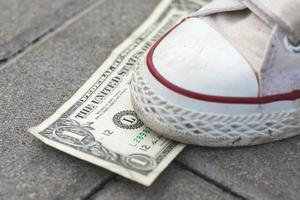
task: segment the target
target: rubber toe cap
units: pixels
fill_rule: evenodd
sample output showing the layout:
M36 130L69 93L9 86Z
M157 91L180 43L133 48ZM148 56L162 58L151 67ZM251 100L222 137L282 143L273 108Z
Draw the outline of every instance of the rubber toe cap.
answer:
M160 75L173 84L186 90L202 94L218 96L241 97L257 97L259 92L257 79L253 69L239 52L220 34L199 18L189 18L179 25L162 39L153 51L152 60L153 66Z

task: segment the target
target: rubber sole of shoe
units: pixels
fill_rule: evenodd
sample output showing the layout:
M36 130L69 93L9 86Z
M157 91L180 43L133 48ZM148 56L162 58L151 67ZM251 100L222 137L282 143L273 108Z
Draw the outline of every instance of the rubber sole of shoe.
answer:
M296 103L294 108L288 110L277 112L279 111L265 113L239 114L221 114L202 112L197 110L193 110L174 104L155 92L153 88L146 80L142 72L143 65L139 62L135 67L131 83L131 97L133 106L137 114L146 125L159 134L165 137L184 143L206 146L224 147L229 146L241 146L254 145L266 143L279 140L300 134L300 107Z

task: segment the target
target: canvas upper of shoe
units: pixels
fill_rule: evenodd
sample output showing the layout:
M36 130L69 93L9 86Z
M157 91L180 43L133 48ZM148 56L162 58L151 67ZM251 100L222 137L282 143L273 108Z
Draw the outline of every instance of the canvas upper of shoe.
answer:
M258 86L256 77L251 67L239 52L219 33L212 28L200 18L189 18L177 27L158 44L153 54L153 64L159 74L169 81L178 86L187 90L199 93L211 95L222 96L258 97Z
M262 97L273 95L283 95L296 97L300 97L300 45L293 46L300 43L300 0L282 0L278 1L268 0L216 0L193 15L204 17L210 25L224 35L229 42L238 49L241 54L246 58L256 72L259 86L259 96ZM250 12L249 17L245 17L240 13Z
M209 24L212 28L219 32L228 42L238 50L249 63L253 68L256 73L258 73L262 64L264 55L269 41L271 36L272 28L270 27L261 20L252 12L248 9L243 9L241 10L237 10L230 12L224 12L207 16L201 17L205 22Z
M289 41L289 33L294 32L296 35L297 31L292 31L287 32L282 22L287 20L269 20L274 18L273 13L266 17L264 12L259 12L260 5L256 6L252 1L232 0L219 0L212 3L202 9L193 16L198 16L188 19L182 23L161 40L153 53L153 64L158 73L164 78L180 88L197 93L209 95L231 97L263 97L271 95L283 95L294 98L298 95L300 98L300 49L297 53L297 48L292 46ZM270 0L261 0L263 6L270 4ZM297 21L294 16L291 21L295 24L297 30ZM279 5L275 6L277 13L282 13L278 8ZM251 11L247 8L250 4ZM286 1L295 1L293 0L283 0ZM290 45L291 49L286 48ZM296 7L300 4L296 3Z

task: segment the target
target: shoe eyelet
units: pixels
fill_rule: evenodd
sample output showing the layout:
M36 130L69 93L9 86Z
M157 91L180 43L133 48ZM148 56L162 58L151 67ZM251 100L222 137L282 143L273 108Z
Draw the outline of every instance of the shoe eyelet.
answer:
M300 53L300 43L299 43L296 45L295 45L289 41L288 37L286 35L284 38L284 45L287 50L292 53Z

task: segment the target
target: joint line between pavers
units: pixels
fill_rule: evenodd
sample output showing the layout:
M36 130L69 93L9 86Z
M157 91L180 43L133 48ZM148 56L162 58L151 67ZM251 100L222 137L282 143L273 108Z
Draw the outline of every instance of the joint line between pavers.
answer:
M214 185L215 186L225 192L239 199L243 200L247 200L249 199L245 197L238 193L234 191L230 188L229 187L224 185L209 177L203 174L202 174L186 165L182 162L178 161L175 161L175 164L184 170L186 170L190 172L196 176L202 179L203 179L207 182Z
M103 190L105 186L115 179L117 176L116 174L112 174L107 177L107 178L102 181L88 192L85 196L81 197L80 199L84 200L88 200L93 198L93 196L97 194L102 190Z
M109 0L99 0L76 14L72 17L66 20L62 23L50 29L36 38L26 46L18 51L7 58L0 60L0 71L4 69L24 55L30 52L34 49L38 47L51 38L69 26L83 17L87 14L92 10L102 4ZM2 65L1 67L1 63L5 63Z

